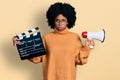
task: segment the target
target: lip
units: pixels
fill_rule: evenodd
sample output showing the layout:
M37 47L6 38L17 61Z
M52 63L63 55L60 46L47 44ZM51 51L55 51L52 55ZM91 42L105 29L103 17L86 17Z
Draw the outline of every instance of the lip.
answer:
M58 30L62 30L64 28L61 27L57 27Z
M58 29L62 29L62 27L58 27Z

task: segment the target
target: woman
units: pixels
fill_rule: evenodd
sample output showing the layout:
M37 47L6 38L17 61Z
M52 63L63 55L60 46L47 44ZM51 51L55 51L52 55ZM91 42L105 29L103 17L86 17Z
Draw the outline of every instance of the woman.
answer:
M76 65L82 65L86 63L89 55L90 50L92 50L88 47L91 45L95 46L94 45L94 41L92 40L88 40L87 38L85 46L83 46L79 36L75 33L69 31L69 29L73 27L75 25L76 17L76 13L74 9L70 4L64 3L56 3L52 5L51 5L47 12L46 16L47 16L49 26L51 26L51 29L54 29L54 31L48 33L43 36L43 41L47 54L43 56L40 56L29 59L31 62L36 63L42 62L43 64L43 68L44 80L75 80L76 78ZM14 45L18 42L17 41L14 37L13 41Z

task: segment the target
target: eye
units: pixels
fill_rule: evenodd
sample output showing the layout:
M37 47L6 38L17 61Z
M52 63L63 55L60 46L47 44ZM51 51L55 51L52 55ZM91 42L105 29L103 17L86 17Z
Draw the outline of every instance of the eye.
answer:
M58 19L56 19L55 22L57 22L57 23L61 21Z
M60 20L63 22L66 22L66 20L64 19Z
M68 22L66 21L68 20L64 19L59 20L61 19L57 19L56 18L55 23L61 23L59 22L64 23Z

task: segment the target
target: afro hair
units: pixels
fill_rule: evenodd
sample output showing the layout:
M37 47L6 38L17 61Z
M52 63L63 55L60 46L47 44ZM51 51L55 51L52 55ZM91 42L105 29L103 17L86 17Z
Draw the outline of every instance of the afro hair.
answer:
M71 5L67 3L62 3L58 2L50 6L46 14L46 16L48 20L47 21L49 26L51 26L51 29L54 29L55 25L54 21L56 17L60 14L64 15L63 16L67 18L68 24L67 26L69 29L72 28L75 24L76 19L76 15L75 8L71 6Z

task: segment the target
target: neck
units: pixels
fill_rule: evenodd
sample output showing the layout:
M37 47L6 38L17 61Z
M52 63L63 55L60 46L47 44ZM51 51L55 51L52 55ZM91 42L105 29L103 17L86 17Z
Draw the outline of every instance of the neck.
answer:
M67 27L66 28L62 30L57 30L59 29L55 28L54 32L60 34L65 34L69 32L69 31Z

